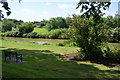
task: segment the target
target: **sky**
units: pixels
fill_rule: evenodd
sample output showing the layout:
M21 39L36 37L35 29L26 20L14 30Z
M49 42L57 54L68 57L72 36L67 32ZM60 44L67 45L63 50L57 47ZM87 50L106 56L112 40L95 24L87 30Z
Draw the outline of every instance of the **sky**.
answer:
M22 0L19 4L18 0L7 0L9 4L9 8L10 7L12 12L10 16L6 16L5 11L5 10L1 8L0 9L2 9L4 14L5 14L5 18L9 18L13 19L22 20L26 22L40 21L44 19L47 20L48 20L53 17L64 17L64 18L72 15L73 14L80 14L80 9L76 9L77 4L79 0ZM116 13L117 10L118 12L118 1L120 0L112 0L112 3L109 9L110 10L104 11L106 14L105 16L112 15L113 17Z

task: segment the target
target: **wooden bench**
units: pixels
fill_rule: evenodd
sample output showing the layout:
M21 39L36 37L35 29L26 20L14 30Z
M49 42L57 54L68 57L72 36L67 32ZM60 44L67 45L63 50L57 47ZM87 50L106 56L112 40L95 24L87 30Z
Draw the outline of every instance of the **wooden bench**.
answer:
M10 51L6 50L2 50L4 51L5 59L6 62L8 57L11 61L12 58L16 58L15 59L17 63L19 59L20 59L22 63L22 54L17 54L17 52Z

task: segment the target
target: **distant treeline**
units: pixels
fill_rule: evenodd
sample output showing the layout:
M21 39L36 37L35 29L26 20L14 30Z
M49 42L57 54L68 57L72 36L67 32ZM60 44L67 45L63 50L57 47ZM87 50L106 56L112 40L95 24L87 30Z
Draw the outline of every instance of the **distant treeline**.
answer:
M1 26L0 27L0 31L1 31L0 35L3 36L15 37L19 37L36 38L46 38L57 39L59 38L64 39L68 39L72 37L70 33L70 29L72 21L72 17L65 17L67 18L59 17L55 17L53 18L52 18L48 20L43 19L42 21L26 22L25 22L21 20L11 19L3 19L0 23L1 24L3 25ZM114 42L118 42L120 41L119 36L120 38L120 27L119 29L120 25L120 17L115 17L109 16L105 18L105 16L103 19L108 27L109 32L108 35L110 39L109 40L109 41ZM38 29L37 31L34 29ZM39 33L39 29L41 29L40 31ZM43 30L47 30L47 32L45 31ZM79 18L81 18L80 15Z

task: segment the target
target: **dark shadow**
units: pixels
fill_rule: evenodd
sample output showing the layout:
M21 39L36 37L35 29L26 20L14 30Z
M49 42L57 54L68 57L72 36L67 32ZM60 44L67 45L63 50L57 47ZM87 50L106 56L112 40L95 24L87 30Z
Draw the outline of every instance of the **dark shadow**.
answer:
M59 54L52 52L54 51L46 50L32 50L22 49L12 48L8 48L10 49L6 49L9 50L16 51L18 53L23 54L23 60L28 62L24 63L20 63L22 66L22 64L26 64L30 66L30 67L33 66L35 71L31 73L28 74L32 74L35 78L39 78L40 76L35 75L37 71L41 70L42 69L46 70L44 71L48 71L55 72L57 74L61 74L58 76L57 77L61 78L94 78L96 80L101 80L101 75L103 79L104 78L107 78L108 74L113 74L111 75L110 76L117 80L117 78L120 78L114 75L118 75L120 72L119 70L101 70L96 67L93 65L82 63L78 64L77 62L69 60L64 60L57 57L55 56L59 56ZM3 78L24 78L24 76L21 76L17 74L14 76L9 76L5 75L5 70L3 70ZM17 71L18 73L23 70L21 69L27 70L28 67L22 67L24 68L17 67L19 71ZM69 76L65 76L63 75L62 74L66 74L67 75L71 75L71 77ZM3 59L3 63L11 63L9 62L5 62ZM51 73L48 74L52 76L54 75ZM16 65L15 67L15 69L17 65L14 63L13 64L13 65ZM27 63L32 63L32 65L30 64ZM5 66L4 64L3 68ZM49 78L51 76L47 77ZM53 77L57 78L56 77L56 76ZM90 79L92 80L94 79Z
M4 48L6 47L0 46L0 48Z

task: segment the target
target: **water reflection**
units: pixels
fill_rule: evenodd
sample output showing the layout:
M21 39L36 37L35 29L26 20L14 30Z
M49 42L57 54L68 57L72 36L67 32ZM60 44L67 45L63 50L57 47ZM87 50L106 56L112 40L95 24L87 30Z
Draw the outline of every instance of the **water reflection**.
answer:
M46 42L36 42L39 44L44 44Z

